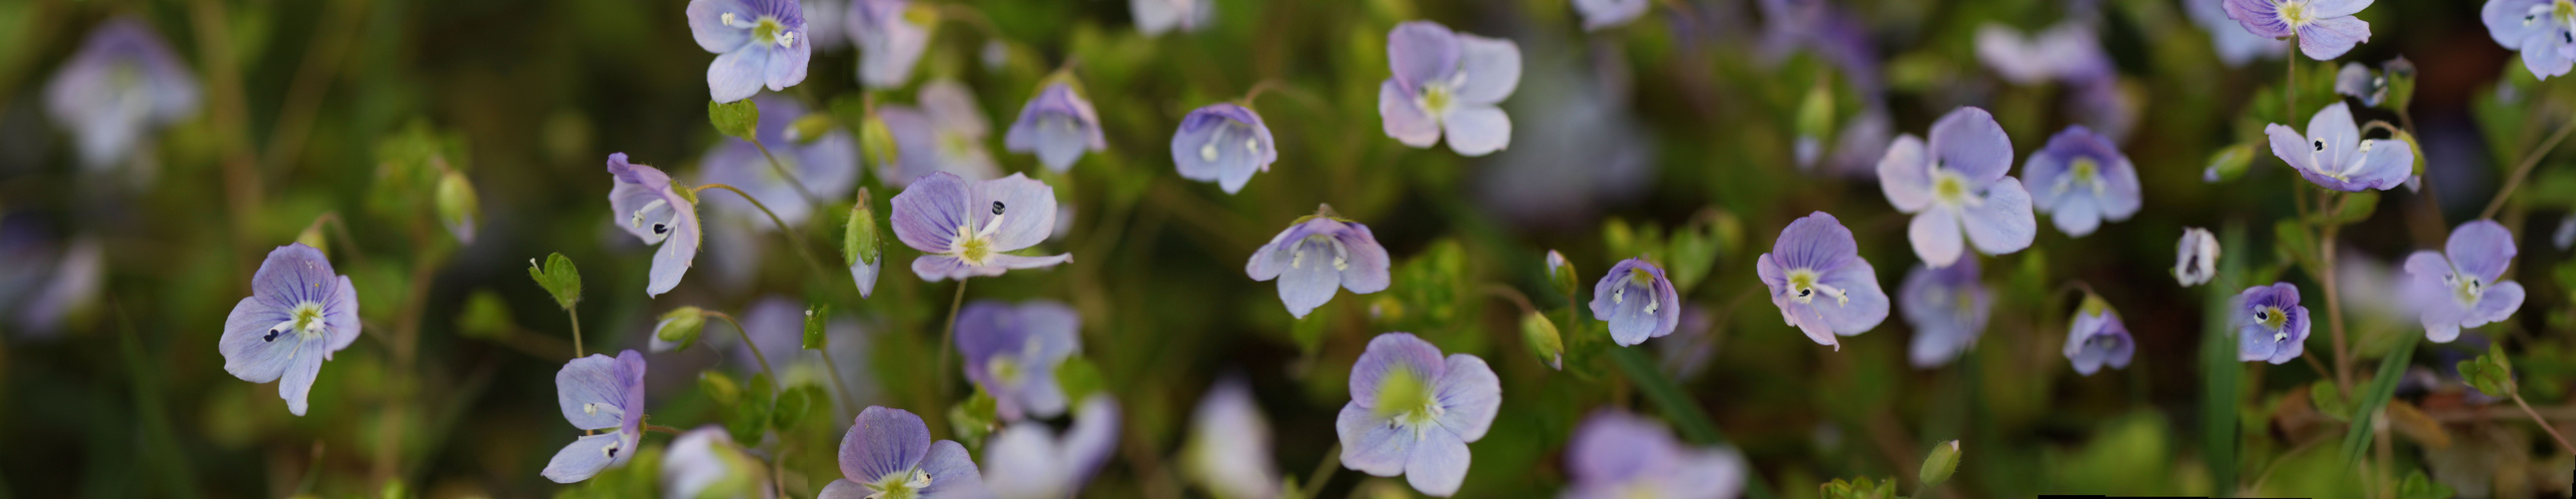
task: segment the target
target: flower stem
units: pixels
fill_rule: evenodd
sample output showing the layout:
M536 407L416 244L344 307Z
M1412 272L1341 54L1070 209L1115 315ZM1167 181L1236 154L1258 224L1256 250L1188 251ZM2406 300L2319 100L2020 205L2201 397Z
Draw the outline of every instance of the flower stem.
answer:
M2576 118L2571 118L2537 148L2526 154L2506 182L2486 208L2481 213L2478 219L2491 219L2496 215L2537 163L2569 135L2571 131L2576 131Z
M2285 110L2284 121L2294 123L2297 115L2295 102L2297 91L2296 69L2298 54L2294 53L2285 55L2286 81L2282 96L2285 103ZM2297 37L2295 33L2290 38L2290 45L2295 48L2297 44Z
M577 312L577 302L576 304L565 308L567 315L570 319L576 359L585 357L582 335L580 331Z
M794 173L789 170L766 148L764 143L759 140L755 136L749 140L762 155L775 173L790 183L800 195L804 199L812 206L820 207L825 205L812 191L808 189Z
M676 428L667 426L648 424L643 425L646 432L660 432L668 434L677 435L682 432Z
M818 352L825 362L825 367L830 370L829 376L841 399L840 408L845 411L849 411L852 405L858 402L849 390L840 375L840 370L827 349Z
M967 278L960 278L953 298L944 333L941 336L941 344L935 365L934 378L937 382L933 390L939 403L937 407L946 405L946 391L950 385L948 378L949 372L947 368L952 349L958 314L967 286Z
M763 373L769 377L772 383L773 391L785 381L776 375L753 339L748 336L747 330L743 328L735 318L726 313L718 311L707 311L708 315L719 318L734 326L747 347L753 355L761 368Z
M755 206L777 225L790 241L797 251L797 254L822 275L832 275L829 267L823 265L810 251L809 247L796 229L785 223L760 201L747 193L731 185L719 183L711 183L694 187L692 192L701 192L705 190L719 188L733 192Z
M2347 345L2347 337L2343 317L2340 312L2340 299L2336 276L2336 248L2335 239L2339 230L2339 223L2329 222L2323 225L2321 238L2317 240L2322 269L2317 269L2315 274L2324 288L2328 320L2333 336L2335 375L2338 387L2346 393L2352 391L2351 353ZM2329 198L2338 199L2334 206L2327 209L2326 216L2330 218L2340 213L2342 203L2349 202L2348 198L2329 194Z
M1315 468L1310 474L1307 482L1303 484L1300 497L1312 499L1322 491L1324 484L1330 480L1339 467L1335 465L1339 462L1338 456L1341 452L1341 445L1337 442L1326 452Z
M2533 418L2534 422L2550 435L2561 448L2572 454L2576 454L2576 445L2572 445L2557 429L2529 405L2517 390L2511 393L2513 401L2528 415Z

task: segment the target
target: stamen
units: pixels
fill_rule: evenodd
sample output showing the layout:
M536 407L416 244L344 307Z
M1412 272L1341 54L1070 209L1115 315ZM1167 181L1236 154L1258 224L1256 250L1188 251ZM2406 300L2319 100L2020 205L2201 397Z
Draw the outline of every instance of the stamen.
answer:
M617 452L621 446L623 442L612 442L603 447L605 456L611 459L615 458Z
M782 48L793 48L794 42L796 37L794 32L791 31L787 32L783 32L779 37L779 43Z
M1218 151L1215 141L1212 141L1202 146L1199 151L1200 158L1204 161L1208 161L1212 162L1216 160L1218 156Z
M2273 338L2273 342L2278 342L2285 341L2289 335L2285 332L2276 332Z
M1626 289L1625 287L1614 288L1613 296L1614 304L1624 304L1624 293Z
M583 406L583 410L586 415L597 415L597 403L585 403Z

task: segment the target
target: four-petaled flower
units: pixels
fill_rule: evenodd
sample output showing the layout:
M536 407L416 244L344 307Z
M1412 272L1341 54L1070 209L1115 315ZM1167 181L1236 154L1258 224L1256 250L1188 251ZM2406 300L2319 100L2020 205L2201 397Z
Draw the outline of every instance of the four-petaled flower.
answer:
M559 409L572 426L585 430L612 430L607 432L580 437L557 453L541 474L556 483L571 483L587 480L608 467L622 465L631 459L643 433L645 359L641 353L626 349L613 359L605 355L595 354L568 362L556 375Z
M1391 284L1390 257L1365 224L1323 214L1305 217L1284 230L1254 253L1247 265L1247 273L1256 281L1278 280L1280 298L1294 316L1301 318L1331 299L1339 288L1346 288L1359 295L1385 290Z
M2256 35L2246 30L2236 21L2228 17L2224 5L2228 0L2184 0L2185 10L2195 25L2211 34L2213 47L2222 63L2231 67L2242 66L2259 58L2267 59L2285 54L2289 46L2286 42Z
M2232 300L2231 322L2239 338L2239 358L2243 361L2266 361L2272 364L2284 364L2301 355L2310 332L2309 312L2300 303L2299 290L2294 286L2283 281L2271 285L2249 287Z
M1871 330L1886 318L1889 304L1870 263L1860 257L1854 235L1832 215L1819 211L1790 223L1776 240L1772 252L1761 255L1757 263L1758 275L1770 290L1770 297L1789 325L1796 326L1814 342L1839 348L1836 336L1855 336Z
M1049 418L1063 413L1068 402L1055 377L1055 369L1068 358L1082 351L1078 333L1081 323L1079 313L1066 304L1050 301L1033 301L1015 306L992 300L980 300L969 304L960 312L955 337L964 362L965 375L994 399L996 411L1003 421L1017 421L1026 417Z
M854 0L845 15L844 23L850 39L859 49L862 58L858 74L862 84L873 89L898 89L909 81L912 70L927 49L935 23L935 17L926 9L916 12L908 0Z
M1675 440L1669 430L1658 422L1612 409L1595 410L1577 429L1565 453L1570 485L1558 496L1562 499L1688 498L1718 499L1735 497L1743 490L1748 470L1744 458L1736 450L1720 447L1689 447Z
M2117 312L2099 297L2088 295L2071 322L2069 333L2062 352L2078 373L2089 376L2107 365L2115 369L2125 369L2134 356L2135 348L2133 340Z
M2176 263L2171 272L2182 286L2189 287L2207 283L2216 277L2217 270L2217 261L2221 254L2221 246L2215 237L2205 229L2197 227L2186 227L2183 236L2178 240Z
M2386 190L2404 184L2413 173L2415 158L2413 148L2403 141L2388 139L2363 140L2347 104L2337 102L2322 109L2312 117L2303 136L2282 123L2267 124L2266 130L2272 152L2306 179L2320 186L2339 191L2356 192L2367 189Z
M2371 35L2368 23L2355 18L2355 14L2372 4L2374 0L2225 0L2224 9L2227 16L2235 20L2247 31L2258 36L2277 39L2295 36L2302 53L2315 60L2331 60L2343 54L2359 43L2368 41Z
M2525 296L2524 288L2514 281L2498 281L2518 252L2511 234L2504 226L2491 220L2475 220L2459 226L2450 236L2443 252L2417 251L2405 261L2405 269L2412 277L2410 286L2411 302L2421 305L2421 321L2428 339L2438 344L2455 340L2461 328L2472 328L2504 320L2519 308Z
M815 209L806 199L838 199L847 195L859 180L857 139L846 129L799 126L808 113L803 104L782 94L764 94L752 98L760 110L756 135L761 141L760 146L738 138L725 138L722 144L707 151L701 161L700 184L730 184L757 199L788 226L801 226ZM757 231L775 230L777 226L749 202L738 196L727 195L705 200L717 213L729 215ZM796 177L792 179L779 176L782 169ZM765 146L774 154L765 157L760 148ZM810 192L796 192L800 186ZM771 165L770 156L780 164Z
M1609 323L1609 332L1615 343L1621 346L1633 346L1654 337L1661 337L1671 334L1679 324L1681 309L1680 296L1661 268L1644 260L1633 258L1618 262L1596 283L1593 300L1589 304L1592 315Z
M1097 112L1089 101L1077 93L1070 82L1061 80L1050 83L1026 103L1017 119L1006 133L1005 146L1009 152L1033 152L1048 169L1058 172L1067 171L1087 151L1103 150L1107 147Z
M918 106L888 105L878 110L878 116L895 142L896 153L890 161L876 157L879 179L891 187L902 188L923 175L945 171L973 181L1000 177L1000 170L991 156L985 142L989 125L968 88L953 80L939 79L925 83L918 92Z
M1453 354L1443 359L1438 348L1408 333L1390 332L1374 337L1353 367L1348 386L1353 399L1340 410L1336 423L1344 466L1383 478L1403 474L1414 489L1428 496L1447 497L1457 492L1471 463L1467 444L1481 439L1490 427L1501 401L1499 380L1483 359L1470 354Z
M838 452L838 464L843 477L832 481L819 494L820 499L913 499L982 498L991 496L976 464L962 445L950 440L933 441L927 427L919 417L905 410L871 406L862 411L844 437Z
M1929 266L1942 267L1955 263L1964 253L1962 235L1982 253L2001 255L2028 248L2036 234L2031 197L2019 180L2006 175L2014 153L2008 137L1987 111L1974 107L1961 107L1940 118L1931 128L1929 144L1910 134L1899 136L1877 165L1883 193L1898 210L1915 215L1907 233L1917 255Z
M2028 179L2033 207L2039 212L2051 214L2053 224L2068 235L2078 237L2092 233L2102 221L2125 221L2141 208L2141 188L2135 168L2110 139L2077 124L2053 136L2042 149L2032 154L2025 164L2023 174Z
M619 226L648 245L661 244L653 259L646 290L649 296L657 296L674 288L692 265L701 243L701 227L695 205L696 196L684 187L675 185L667 175L653 167L628 163L626 153L609 154L606 168L616 182L609 196Z
M1214 8L1213 0L1130 0L1131 13L1138 31L1150 38L1175 29L1186 32L1198 31L1210 24Z
M85 168L108 168L126 160L146 138L149 129L170 125L194 115L202 99L197 80L175 53L140 19L122 16L95 27L79 48L50 80L45 91L46 109L51 118L74 134L75 147Z
M307 396L324 362L332 358L334 352L347 348L362 333L356 289L346 275L338 275L321 251L298 242L273 249L253 276L252 295L239 301L228 317L218 347L225 360L225 371L247 382L266 383L283 379L278 386L279 396L286 401L290 412L301 417L307 410Z
M685 11L695 41L708 52L720 54L711 64L707 74L712 99L717 102L732 102L751 97L764 86L771 90L781 90L800 83L805 77L812 44L806 32L803 9L797 0L691 0Z
M1009 270L1047 267L1070 261L1071 255L1031 256L1008 254L1041 243L1056 221L1055 191L1043 182L1016 174L1004 178L969 182L945 171L923 176L891 200L895 233L907 245L926 254L915 258L911 268L926 281L1002 275Z
M1919 265L1909 271L1901 287L1898 299L1907 322L1915 332L1909 347L1909 361L1913 367L1928 368L1947 364L1975 345L1986 328L1992 308L1991 292L1980 280L1980 264L1974 259L1967 259L1959 264L1941 268L1933 268Z
M1218 103L1199 108L1186 115L1172 140L1171 151L1179 174L1186 179L1218 183L1229 195L1238 192L1256 172L1266 171L1279 156L1271 131L1256 112L1235 103Z
M994 497L1005 499L1064 499L1073 497L1105 462L1116 447L1120 418L1118 405L1107 394L1095 394L1086 398L1074 412L1072 424L1060 437L1044 422L1028 421L1014 423L994 434L985 446L984 468L995 478L989 482Z
M1269 422L1264 418L1247 382L1238 377L1230 377L1217 382L1202 399L1193 413L1189 439L1184 450L1183 465L1187 473L1215 496L1230 499L1268 499L1281 493L1281 480L1271 461L1272 437Z
M1511 137L1512 121L1497 104L1512 94L1521 76L1521 53L1513 41L1458 33L1432 21L1408 21L1390 31L1387 52L1393 75L1380 84L1378 108L1386 135L1414 148L1429 148L1446 134L1452 150L1464 156L1482 156L1508 147Z
M1642 16L1654 2L1647 0L1574 0L1572 3L1575 10L1582 18L1584 31L1593 31L1625 25Z
M1991 22L1979 27L1975 35L1975 47L1980 61L2009 82L2016 85L2036 85L2055 80L2076 84L2087 83L2107 78L2114 74L2110 59L2092 30L2081 23L2065 22L2032 36L2025 36L2004 24Z
M2540 79L2567 74L2576 63L2576 0L2488 0L2481 10L2481 18L2493 39L2507 50L2519 50L2527 70Z

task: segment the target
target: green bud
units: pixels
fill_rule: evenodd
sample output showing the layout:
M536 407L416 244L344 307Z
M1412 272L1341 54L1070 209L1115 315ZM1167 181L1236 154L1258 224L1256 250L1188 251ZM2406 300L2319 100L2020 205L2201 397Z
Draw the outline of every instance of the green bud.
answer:
M713 370L701 371L699 381L700 389L712 400L718 404L728 406L736 404L740 400L741 392L739 384L728 375L720 371Z
M835 124L830 115L826 113L813 113L802 117L790 124L787 137L798 144L809 143L820 138L828 133Z
M1545 260L1548 282L1554 292L1560 296L1566 297L1570 300L1579 289L1579 272L1559 251L1551 250L1547 254Z
M760 113L756 105L749 98L729 103L710 102L708 106L709 118L716 130L725 135L748 140L754 140Z
M2256 154L2256 142L2245 142L2222 148L2211 154L2207 161L2202 180L2207 183L2213 183L2230 181L2242 175L2250 165Z
M2411 133L2401 129L2392 128L2394 132L2392 138L2406 143L2415 159L2411 171L2417 181L2421 179L2427 164L2427 159L2419 142Z
M687 349L699 339L704 328L706 314L702 309L692 306L684 306L664 313L656 327L652 350L657 351L680 350Z
M2382 75L2386 80L2385 89L2387 95L2382 104L2388 109L2402 111L2406 110L2411 101L2416 79L2416 67L2408 60L2401 56L2386 62L2382 65Z
M898 152L890 132L884 121L876 115L870 114L865 119L858 133L862 157L877 165L890 165L896 160Z
M1833 125L1833 119L1836 113L1834 95L1830 79L1820 77L1815 84L1811 86L1798 107L1794 125L1797 136L1809 138L1819 138L1831 136Z
M581 283L577 269L569 259L560 253L549 254L543 266L539 265L537 260L532 259L529 271L532 278L556 300L561 308L569 310L581 299Z
M322 229L322 220L317 219L313 224L309 225L300 232L295 240L296 243L311 247L328 255L327 239Z
M851 266L875 263L882 257L882 240L881 229L870 204L870 192L862 186L858 194L858 202L852 206L846 222L843 248L845 257Z
M1556 325L1543 314L1533 311L1524 316L1520 325L1521 332L1526 344L1537 357L1553 369L1562 370L1562 361L1565 350L1562 338Z
M2107 301L2098 296L2088 291L2080 304L2079 313L2085 315L2101 315L2112 309Z
M829 304L814 304L805 312L805 316L802 340L802 349L823 351L827 345L826 325L829 319L830 309Z
M949 411L952 433L964 444L975 447L994 427L998 418L996 401L986 392L979 387L971 397L951 407Z
M449 170L439 179L434 196L436 213L448 232L462 244L469 245L473 242L476 224L480 217L479 200L473 187L465 175L455 170Z
M1921 465L1918 476L1922 489L1929 489L1945 481L1952 476L1961 460L1962 456L1960 444L1956 439L1942 444L1937 444Z

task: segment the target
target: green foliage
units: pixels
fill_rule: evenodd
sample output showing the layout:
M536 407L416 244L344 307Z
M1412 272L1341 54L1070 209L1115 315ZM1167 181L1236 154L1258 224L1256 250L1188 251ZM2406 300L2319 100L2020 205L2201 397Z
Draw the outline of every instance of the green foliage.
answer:
M699 382L699 390L718 405L729 406L738 404L741 400L742 394L740 386L731 376L716 370L700 371Z
M1393 283L1388 292L1399 299L1403 307L1396 311L1379 310L1379 315L1384 322L1402 330L1427 331L1442 331L1452 329L1457 321L1461 298L1466 296L1470 284L1464 247L1455 239L1444 239L1434 242L1420 254L1399 265L1392 276Z
M1874 481L1867 477L1858 477L1849 481L1839 478L1819 486L1819 496L1824 499L1897 499L1897 483L1892 477Z
M2319 225L2351 225L2367 220L2374 212L2380 198L2378 191L2365 191L2351 193L2338 193L2335 197L2339 199L2338 204L2330 211L2323 208L2312 216L2312 222Z
M810 384L800 384L780 392L776 400L771 422L773 427L783 432L796 429L800 423L811 420L829 419L828 413L831 402L831 395L818 386Z
M707 110L710 122L720 134L745 140L757 140L755 136L760 115L760 111L752 100L745 99L729 103L709 102Z
M1740 240L1740 224L1732 214L1715 208L1705 208L1687 224L1673 231L1663 254L1668 258L1665 269L1678 292L1686 295L1705 278L1727 249L1734 247L1733 241Z
M660 497L659 483L661 466L655 464L662 462L666 449L661 445L645 445L629 461L629 465L608 468L588 480L559 489L553 497L557 499L616 499L650 497Z
M953 436L969 448L980 448L981 441L992 431L997 423L997 401L978 386L970 398L959 402L948 409L949 419Z
M1106 388L1105 381L1099 368L1088 359L1076 356L1068 358L1057 366L1054 373L1056 380L1067 401L1078 403L1092 394L1101 392Z
M569 311L581 298L582 287L579 272L569 258L558 252L548 255L543 265L532 259L528 274L555 299L561 308Z
M1552 320L1543 313L1533 311L1523 315L1519 325L1523 340L1532 353L1543 363L1554 369L1562 370L1565 347L1558 329Z
M1933 449L1921 464L1918 477L1922 490L1929 490L1948 480L1955 472L1963 457L1959 441L1952 440L1941 444L1934 444Z
M806 350L825 351L828 341L826 332L831 312L831 306L827 303L816 303L809 306L805 313L802 331L802 348Z
M2491 343L2489 353L2470 360L2462 361L2456 364L2461 376L2467 383L2480 392L2492 396L2502 397L2514 395L2516 391L2510 360L2503 352L2500 345Z
M1550 250L1545 261L1547 281L1552 292L1571 301L1580 289L1580 274L1576 267L1559 252Z
M2228 182L2240 177L2248 168L2260 152L2269 152L2258 150L2259 141L2247 141L2218 149L2208 157L2204 173L2217 182Z
M2419 469L2411 472L2399 486L2398 495L2401 499L2451 499L2456 493L2451 487L2430 479L2423 470Z
M2312 275L2327 271L2318 260L2319 254L2312 234L2305 225L2293 220L2282 220L2274 225L2275 247L2275 255L2279 260L2296 262L2298 266Z
M2407 110L2411 104L2416 84L2417 74L2415 66L2406 57L2398 56L2382 64L2379 69L2384 81L2386 95L2382 102L2382 108L2394 110ZM2424 162L2418 146L2418 173Z
M455 319L456 331L463 337L491 340L507 336L515 326L507 306L498 293L488 289L478 289L467 296Z
M2362 397L2350 409L2348 420L2352 422L2343 441L2342 453L2347 463L2358 462L2367 448L2377 426L2372 423L2374 417L2390 400L2411 359L2411 355L2417 343L2410 334L2401 341L2397 349L2382 361L2377 373L2358 396Z
M755 375L733 403L727 405L724 412L725 427L737 442L758 442L770 427L772 413L776 406L778 395L775 390L775 384L766 373Z
M413 121L401 130L380 140L375 148L376 176L366 201L368 213L388 219L398 220L407 219L430 207L430 200L442 178L448 173L466 169L465 160L470 157L464 136L435 130L425 121Z

